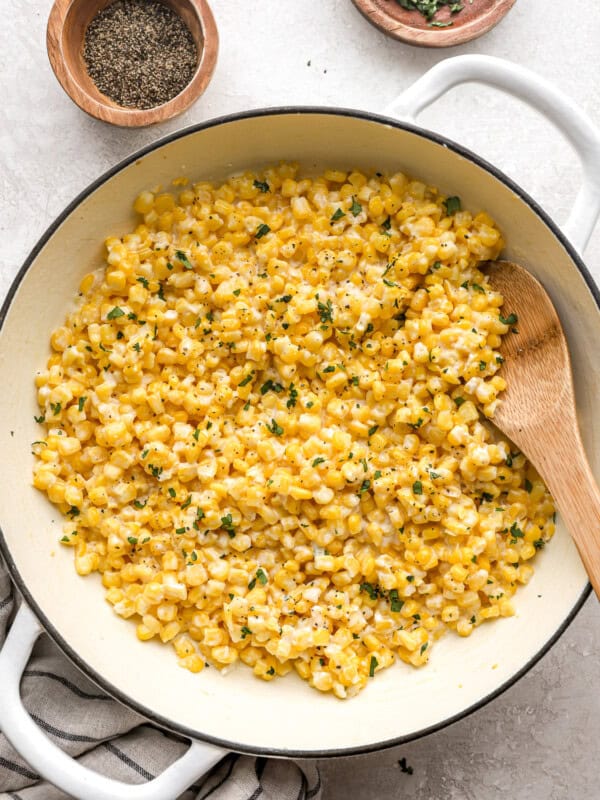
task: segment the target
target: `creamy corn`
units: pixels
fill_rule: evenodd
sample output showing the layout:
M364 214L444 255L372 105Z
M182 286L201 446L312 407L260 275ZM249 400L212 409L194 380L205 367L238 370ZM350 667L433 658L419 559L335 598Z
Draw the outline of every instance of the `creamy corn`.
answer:
M538 476L520 453L488 425L505 384L499 375L501 338L517 321L477 267L480 261L497 257L504 243L490 216L461 209L460 201L399 173L390 176L331 170L316 178L301 176L293 164L262 172L237 174L221 185L176 181L175 191L142 192L133 204L140 221L129 235L107 239L105 269L83 278L80 305L51 336L52 356L35 380L44 432L35 445L34 483L66 516L62 542L73 549L78 574L100 573L108 601L120 616L133 619L139 639L170 642L183 666L197 673L208 664L223 670L240 660L266 681L294 670L312 686L342 698L356 693L397 658L417 667L427 663L435 640L448 628L465 638L485 620L514 614L513 595L532 575L531 559L554 533L552 501Z

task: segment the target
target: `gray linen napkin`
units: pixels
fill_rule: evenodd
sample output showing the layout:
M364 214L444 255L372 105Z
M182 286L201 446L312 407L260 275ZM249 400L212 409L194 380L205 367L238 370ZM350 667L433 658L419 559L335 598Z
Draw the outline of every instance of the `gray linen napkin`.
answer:
M22 693L25 706L33 718L56 744L90 768L126 783L140 783L154 778L184 752L188 746L185 741L152 725L146 720L105 695L70 663L49 638L43 634L36 645L22 681ZM269 800L321 800L321 784L317 766L230 754L209 773L180 796L180 800ZM0 800L63 800L69 796L41 779L16 752L0 732ZM14 591L3 564L0 560L0 648L4 641L16 600Z

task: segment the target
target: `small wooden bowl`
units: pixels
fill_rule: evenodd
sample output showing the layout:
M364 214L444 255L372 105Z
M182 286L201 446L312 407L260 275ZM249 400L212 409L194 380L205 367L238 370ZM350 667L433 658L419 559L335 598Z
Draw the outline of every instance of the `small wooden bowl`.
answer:
M463 9L459 13L452 14L449 7L442 7L434 19L442 24L453 22L449 27L432 27L420 12L406 10L395 0L352 0L355 6L367 20L385 33L405 43L419 46L439 48L454 46L468 42L486 33L498 23L508 12L517 0L475 0L471 3L467 0L462 0Z
M87 72L83 56L84 37L87 27L96 14L110 4L113 0L55 0L49 17L47 29L47 51L52 68L63 89L82 110L94 117L119 126L136 127L151 125L165 121L185 111L205 90L211 78L216 63L218 51L218 32L212 12L206 0L162 0L181 17L188 27L198 48L199 62L193 78L179 94L164 104L148 109L127 108L119 105L99 91Z

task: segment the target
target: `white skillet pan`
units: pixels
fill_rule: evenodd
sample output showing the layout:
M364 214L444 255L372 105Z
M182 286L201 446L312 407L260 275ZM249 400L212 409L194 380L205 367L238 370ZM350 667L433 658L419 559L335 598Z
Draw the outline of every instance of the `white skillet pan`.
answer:
M96 577L79 578L73 569L71 552L60 547L61 521L55 509L31 485L30 443L37 438L33 376L47 359L47 334L62 321L75 296L81 276L99 265L104 237L124 231L132 224L131 203L140 190L180 175L218 180L237 170L287 160L299 161L305 168L356 167L407 172L462 198L465 207L489 210L506 236L506 257L524 264L543 282L557 306L571 347L582 435L595 473L600 478L600 296L579 256L588 239L600 210L600 134L571 101L533 74L507 62L483 56L461 56L438 64L394 103L388 113L409 119L452 87L466 81L486 82L524 99L548 116L569 139L583 163L583 186L563 232L516 184L472 153L412 124L354 111L319 108L288 108L258 111L212 121L172 135L121 163L81 194L42 237L15 280L0 316L1 431L0 485L3 494L0 547L24 601L0 656L0 728L36 771L74 797L89 800L174 799L229 750L279 757L320 757L363 753L408 741L442 727L480 707L523 675L565 630L590 591L574 545L561 525L552 543L537 557L534 579L517 594L517 616L484 625L468 640L448 635L435 647L429 666L418 671L400 663L377 676L358 697L343 702L315 691L293 674L267 685L242 666L225 677L212 668L196 676L178 667L170 647L137 641L131 624L114 616ZM20 678L34 642L45 630L80 669L107 692L157 724L191 739L190 751L158 778L139 786L125 785L89 771L51 743L23 709L19 693Z

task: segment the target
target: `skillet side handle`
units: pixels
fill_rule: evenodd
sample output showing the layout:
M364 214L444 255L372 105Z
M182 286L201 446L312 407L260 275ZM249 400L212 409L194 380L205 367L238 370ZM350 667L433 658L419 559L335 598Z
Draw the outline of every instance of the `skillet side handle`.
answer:
M580 253L585 249L600 212L600 132L583 111L565 94L533 72L507 60L483 55L462 55L441 61L422 76L386 108L385 113L409 121L414 121L418 114L455 86L469 82L484 83L502 90L523 100L549 119L564 135L578 155L582 168L582 184L568 219L563 228L564 233Z
M23 706L20 694L20 682L34 644L43 630L32 611L23 602L9 632L0 654L0 728L17 752L44 778L77 800L173 800L226 755L226 751L206 744L193 742L185 754L156 778L144 784L127 784L104 776L87 768L60 749L35 724Z

